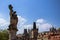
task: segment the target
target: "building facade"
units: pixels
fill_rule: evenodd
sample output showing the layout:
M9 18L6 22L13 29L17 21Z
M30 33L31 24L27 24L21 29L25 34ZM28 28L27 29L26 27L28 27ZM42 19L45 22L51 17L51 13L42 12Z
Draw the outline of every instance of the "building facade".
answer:
M27 32L27 29L26 29L26 33L23 33L26 34L27 33L27 35L24 36L24 37L22 37L24 35L22 34L21 38L22 37L22 39L24 39L24 40L60 40L60 31L57 30L55 28L51 28L50 31L45 31L46 32L38 33L38 29L36 28L36 23L35 22L33 23L33 29L32 30L30 30L30 32ZM26 36L28 36L28 38ZM25 39L24 38L25 37ZM19 40L20 40L20 39Z

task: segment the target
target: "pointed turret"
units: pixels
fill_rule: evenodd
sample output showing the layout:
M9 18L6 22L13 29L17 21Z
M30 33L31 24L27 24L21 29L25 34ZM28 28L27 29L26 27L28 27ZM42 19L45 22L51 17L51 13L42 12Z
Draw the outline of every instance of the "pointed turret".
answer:
M36 27L36 22L33 22L33 24L32 35L33 40L37 40L38 33L38 29Z
M34 22L33 25L33 29L36 29L36 22Z

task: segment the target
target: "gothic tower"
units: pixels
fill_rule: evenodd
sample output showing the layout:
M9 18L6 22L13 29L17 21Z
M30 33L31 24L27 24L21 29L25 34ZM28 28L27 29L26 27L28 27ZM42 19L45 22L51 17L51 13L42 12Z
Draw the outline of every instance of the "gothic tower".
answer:
M25 30L24 28L24 34L23 32L24 37L23 40L29 40L29 35L26 28Z
M32 37L33 35L33 40L37 40L38 33L38 29L36 27L36 22L34 22L33 24L32 35L33 33Z
M13 9L12 5L9 5L10 15L10 24L8 29L9 35L9 40L17 40L16 36L17 28L18 18L15 10L14 12Z

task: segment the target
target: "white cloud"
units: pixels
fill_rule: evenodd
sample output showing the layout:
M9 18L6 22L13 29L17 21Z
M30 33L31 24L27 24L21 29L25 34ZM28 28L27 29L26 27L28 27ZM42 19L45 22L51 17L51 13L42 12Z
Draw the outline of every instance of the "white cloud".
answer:
M23 24L27 21L26 19L20 16L18 16L18 24L22 25Z
M39 28L39 32L46 31L47 31L53 26L49 23L45 21L47 20L41 19L37 19L36 24L37 22L37 27Z
M44 23L45 21L45 20L41 18L42 19L37 19L37 21L35 22L40 23Z
M18 16L18 23L17 28L18 26L18 32L16 33L23 33L24 29L24 25L26 24L27 20L24 18L20 16Z
M3 18L0 18L0 29L7 29L8 28L7 25L8 27L9 22Z
M24 27L23 27L27 21L26 19L20 16L18 16L18 26L17 24L19 31L22 27L24 30Z
M24 25L24 28L27 29L32 29L33 27L33 25L31 24L27 24L29 25Z

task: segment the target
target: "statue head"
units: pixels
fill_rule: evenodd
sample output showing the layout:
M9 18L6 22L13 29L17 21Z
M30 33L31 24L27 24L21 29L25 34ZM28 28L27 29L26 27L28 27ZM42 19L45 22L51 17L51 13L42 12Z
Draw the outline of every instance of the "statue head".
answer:
M11 9L12 11L12 7L13 8L11 4L9 6L10 11Z
M12 15L13 16L17 16L16 11L14 11Z
M14 11L13 14L17 17L16 11Z
M15 14L16 14L16 11L12 12Z

